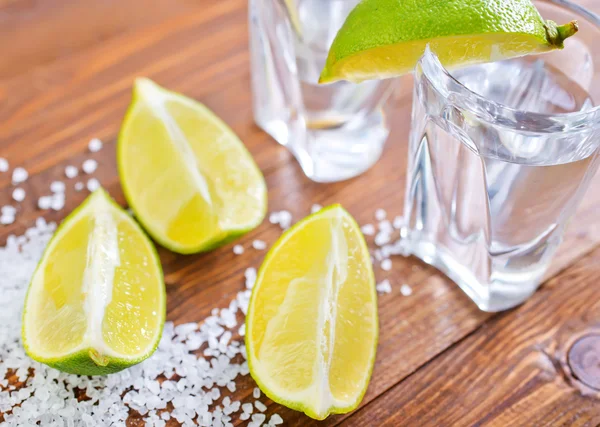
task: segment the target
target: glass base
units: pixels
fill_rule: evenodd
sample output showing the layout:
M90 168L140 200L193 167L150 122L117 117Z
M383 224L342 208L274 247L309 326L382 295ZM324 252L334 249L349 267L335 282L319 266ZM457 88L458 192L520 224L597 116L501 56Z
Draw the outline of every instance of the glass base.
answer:
M356 119L341 126L317 129L306 129L301 125L296 126L292 123L287 123L279 118L265 117L260 112L255 110L255 121L260 127L282 145L286 146L295 156L307 177L317 182L334 182L349 179L357 176L364 172L374 165L380 157L389 133L383 112L378 111L366 117Z
M413 255L440 271L457 284L478 307L481 311L492 312L497 312L513 308L525 302L536 290L540 282L540 278L544 274L545 268L537 272L530 270L523 274L515 273L499 274L492 279L492 283L480 283L470 270L458 260L445 248L439 244L424 240L417 236L418 232L411 232L406 228L402 230L404 254L406 256Z

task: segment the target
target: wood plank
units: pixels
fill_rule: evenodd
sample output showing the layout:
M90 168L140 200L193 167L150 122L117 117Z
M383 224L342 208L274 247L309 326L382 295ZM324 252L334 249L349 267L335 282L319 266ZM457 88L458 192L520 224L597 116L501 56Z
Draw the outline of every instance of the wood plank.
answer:
M557 426L600 426L600 390L593 391L579 385L566 368L566 355L576 339L591 333L600 338L600 288L596 285L600 274L600 250L597 249L549 282L526 304L511 312L498 315L470 336L447 351L410 377L358 412L343 424L355 426L441 425L468 426L548 425ZM593 364L592 354L587 354Z
M245 0L223 0L208 4L145 26L143 31L117 33L105 42L82 47L32 71L0 81L0 155L8 158L13 165L24 165L33 175L27 183L28 198L21 206L17 224L0 228L0 242L9 234L22 232L41 213L34 207L37 196L48 193L51 180L63 178L64 167L69 164L80 165L85 158L94 157L100 162L100 168L96 175L122 205L124 201L118 180L114 155L114 142L130 96L131 83L136 76L145 75L172 89L185 93L205 103L228 122L246 144L266 176L271 210L289 209L297 220L307 214L313 203L328 204L340 201L362 223L372 221L375 208L380 207L399 215L404 192L406 140L410 116L410 86L405 86L393 113L393 132L382 159L375 168L358 178L344 183L320 185L306 179L289 153L275 143L252 123L247 45L246 4ZM490 315L479 312L455 285L434 270L414 260L397 257L390 275L395 291L379 299L381 334L377 364L364 404L372 401L468 335L478 331ZM243 285L243 270L248 266L259 266L264 253L250 250L234 258L230 245L207 254L183 257L161 250L168 290L168 318L178 323L204 319L213 307L226 305ZM597 216L600 199L600 179L598 175L583 203L552 266L552 273L559 272L600 243L600 220ZM281 232L266 223L239 241L247 247L257 236L272 244ZM67 208L57 213L43 212L47 219L60 220L86 196L72 190L72 180L69 187ZM290 425L314 425L303 415L269 404L269 412L278 411ZM104 150L91 156L85 148L90 137L100 137L108 143ZM0 174L0 205L10 202L10 185L8 174ZM255 384L247 377L238 387L237 398L248 395ZM410 297L402 297L397 290L402 283L410 283L416 292ZM336 424L344 418L330 417L325 425Z

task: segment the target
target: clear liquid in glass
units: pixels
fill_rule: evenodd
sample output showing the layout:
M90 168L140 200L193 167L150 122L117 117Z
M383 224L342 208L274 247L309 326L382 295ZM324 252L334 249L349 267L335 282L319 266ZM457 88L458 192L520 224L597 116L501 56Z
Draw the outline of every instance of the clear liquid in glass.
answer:
M565 138L565 143L550 143L548 138L535 132L513 131L502 126L501 118L497 118L497 125L483 124L467 114L459 114L449 105L442 105L439 116L428 114L426 104L435 105L435 101L423 101L431 89L425 85L415 91L405 212L406 227L402 230L405 250L436 266L457 283L485 311L499 311L519 304L536 290L562 238L563 230L574 211L597 167L598 157L597 138L591 138L588 145ZM483 97L518 110L548 114L558 114L589 110L595 105L587 91L541 57L517 59L465 68L454 72L453 76L465 86Z
M384 107L394 83L390 81L370 81L359 84L341 82L328 85L318 85L318 79L325 63L329 47L348 14L359 0L250 0L250 34L254 114L256 123L275 139L294 153L306 175L315 181L324 182L338 181L356 176L368 169L378 160L389 133ZM291 13L297 17L298 26L294 25Z

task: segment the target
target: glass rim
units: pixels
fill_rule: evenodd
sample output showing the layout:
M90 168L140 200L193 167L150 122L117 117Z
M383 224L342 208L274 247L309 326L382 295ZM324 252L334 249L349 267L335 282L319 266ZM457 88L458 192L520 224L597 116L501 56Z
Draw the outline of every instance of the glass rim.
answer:
M468 112L482 121L524 132L548 133L583 130L593 127L600 126L600 105L595 106L588 110L554 114L540 113L517 109L489 99L471 90L451 75L449 71L443 66L436 55L430 49L428 45L424 54L419 60L416 70L416 76L423 75L438 91L442 85L441 94L455 105ZM569 0L538 0L569 9L588 21L600 32L600 16L582 6L573 3ZM440 86L439 82L440 78L444 81Z

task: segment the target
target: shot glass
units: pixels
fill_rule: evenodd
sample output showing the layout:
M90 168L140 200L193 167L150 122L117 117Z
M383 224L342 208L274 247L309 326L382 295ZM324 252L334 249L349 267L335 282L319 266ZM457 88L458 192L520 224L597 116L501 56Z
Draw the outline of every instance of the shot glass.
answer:
M255 121L265 131L294 154L305 174L314 181L330 182L348 179L360 174L372 166L379 158L389 133L388 122L384 111L395 81L369 81L359 84L341 82L328 85L318 85L318 79L334 37L349 13L360 0L249 0L249 16L253 109Z
M598 166L600 139L600 85L600 19L590 12L566 0L541 0L534 2L544 18L562 22L578 19L580 33L565 42L565 49L537 56L532 56L465 68L448 73L431 51L427 51L416 68L405 199L405 226L401 231L405 250L439 269L455 282L483 311L501 311L523 303L539 286L563 237L565 228L583 196Z

